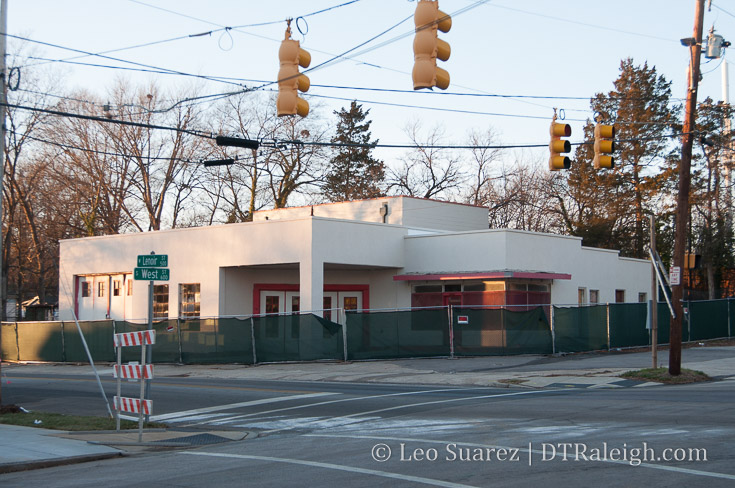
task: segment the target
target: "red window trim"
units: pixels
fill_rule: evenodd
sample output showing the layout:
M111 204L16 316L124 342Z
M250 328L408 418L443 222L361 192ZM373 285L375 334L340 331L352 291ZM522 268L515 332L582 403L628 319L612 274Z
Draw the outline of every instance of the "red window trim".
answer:
M295 291L299 291L300 287L298 284L270 283L257 283L253 285L253 314L258 315L261 313L260 308L260 297L262 291L275 291L280 292ZM369 309L369 285L353 284L325 284L323 292L339 292L358 291L362 292L362 309Z

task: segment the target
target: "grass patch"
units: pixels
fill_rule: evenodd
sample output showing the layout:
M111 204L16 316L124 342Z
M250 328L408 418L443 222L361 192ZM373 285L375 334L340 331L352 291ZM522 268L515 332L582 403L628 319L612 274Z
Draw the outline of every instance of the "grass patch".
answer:
M681 368L681 375L675 376L671 376L667 368L649 368L638 370L625 372L620 376L627 379L657 382L671 384L684 384L698 382L709 381L713 380L703 372Z
M33 427L56 430L69 431L115 430L116 423L114 418L68 415L52 413L36 412L25 413L23 412L15 413L0 413L0 424L5 424L29 427ZM121 420L121 429L138 429L138 421ZM148 422L143 424L145 428L163 428L167 427L164 423ZM41 423L37 423L40 419Z
M528 381L529 380L523 379L511 378L513 379L502 379L498 380L498 383L508 384L515 385L519 385L524 383Z

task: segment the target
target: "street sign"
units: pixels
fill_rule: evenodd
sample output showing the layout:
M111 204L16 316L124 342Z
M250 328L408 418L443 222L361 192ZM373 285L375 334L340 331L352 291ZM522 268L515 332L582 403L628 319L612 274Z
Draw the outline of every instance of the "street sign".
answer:
M681 284L681 268L677 266L671 266L669 270L669 274L670 282L671 286L677 286Z
M169 281L169 268L134 268L134 280L157 281Z
M137 267L143 267L164 268L168 267L168 255L150 255L137 255Z

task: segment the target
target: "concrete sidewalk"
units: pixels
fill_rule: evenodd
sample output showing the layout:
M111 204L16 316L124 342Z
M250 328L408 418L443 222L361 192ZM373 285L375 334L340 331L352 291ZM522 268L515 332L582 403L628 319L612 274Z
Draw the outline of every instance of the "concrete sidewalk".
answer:
M618 376L625 371L651 367L651 352L642 352L615 352L578 354L558 357L544 356L528 356L476 357L455 359L441 358L350 362L314 362L310 363L243 365L156 365L156 378L187 377L250 380L314 381L335 382L365 382L434 385L457 385L520 388L615 388L660 386L658 383L645 383L622 379ZM0 473L113 457L140 450L190 447L246 438L247 432L156 430L143 432L143 444L137 444L137 431L70 433L23 427L0 425ZM702 371L718 380L735 381L735 346L718 346L687 347L682 353L682 367ZM14 373L94 375L89 365L45 364L2 364L2 381L12 380ZM659 366L667 366L668 351L659 351ZM111 375L111 364L97 365L101 375Z

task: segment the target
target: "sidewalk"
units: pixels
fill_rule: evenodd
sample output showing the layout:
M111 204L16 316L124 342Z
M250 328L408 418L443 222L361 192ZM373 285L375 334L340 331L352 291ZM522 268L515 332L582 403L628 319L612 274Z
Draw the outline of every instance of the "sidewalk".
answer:
M489 357L387 360L383 361L295 363L291 364L231 365L156 365L156 377L188 377L251 380L353 382L529 388L614 388L659 386L659 383L646 383L623 379L618 376L625 371L651 367L651 352L621 352L577 354L559 357L541 356L495 356ZM144 431L142 444L137 443L138 431L71 433L24 427L0 425L0 473L120 456L126 453L155 449L190 447L247 438L248 432L156 430ZM719 380L735 380L735 346L706 346L682 349L682 367L702 371ZM94 375L89 365L47 364L2 364L3 382L15 372ZM111 364L99 364L98 369L101 375L111 375ZM659 354L659 366L667 366L668 351L663 349Z

